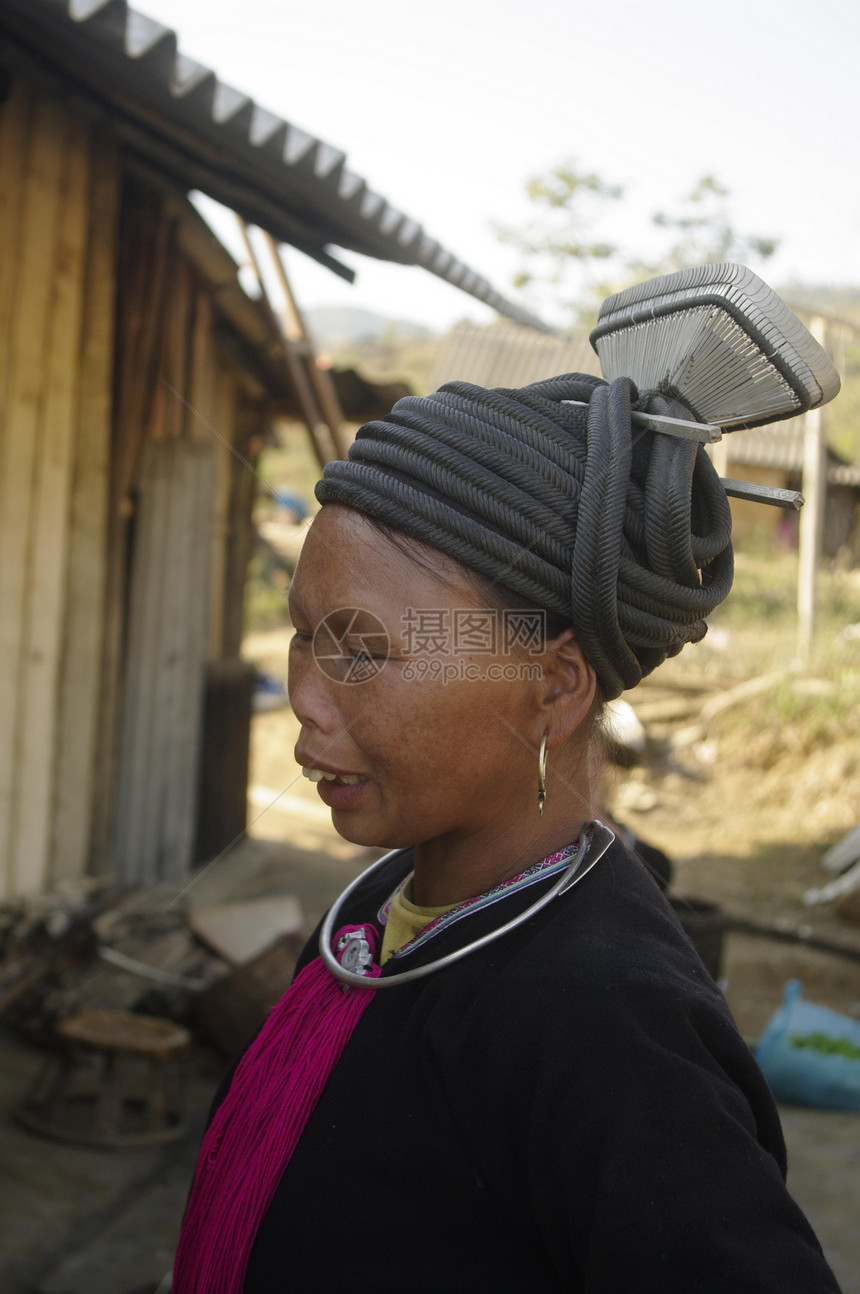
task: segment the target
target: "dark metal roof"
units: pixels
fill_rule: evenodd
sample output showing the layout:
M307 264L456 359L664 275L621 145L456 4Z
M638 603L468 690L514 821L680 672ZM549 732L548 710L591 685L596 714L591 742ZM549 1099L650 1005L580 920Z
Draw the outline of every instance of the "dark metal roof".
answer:
M179 51L176 33L128 6L126 0L0 0L0 26L28 47L33 57L72 78L109 108L112 124L128 145L154 161L188 189L199 189L350 280L354 274L337 260L331 249L341 248L391 262L422 267L512 319L548 332L542 322L512 303L426 233L418 222L392 207L361 178L347 168L345 153L256 104L249 96L219 80L213 71Z

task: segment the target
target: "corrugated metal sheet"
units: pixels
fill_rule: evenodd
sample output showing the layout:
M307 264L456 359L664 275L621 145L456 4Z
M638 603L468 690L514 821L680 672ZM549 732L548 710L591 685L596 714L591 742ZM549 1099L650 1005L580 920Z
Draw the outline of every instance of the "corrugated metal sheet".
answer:
M519 387L566 372L582 372L600 375L599 362L585 335L566 339L538 334L534 330L505 323L484 327L464 322L453 327L442 344L429 379L431 390L451 380L462 380L486 387Z
M729 462L767 468L775 468L791 472L801 472L803 464L803 450L804 434L802 417L775 424L731 433L728 439Z
M426 233L417 221L392 207L361 178L347 168L345 153L255 103L248 95L220 81L212 70L179 51L176 33L129 7L125 0L0 0L0 27L28 47L34 60L72 78L109 109L111 124L127 142L187 187L198 188L349 279L354 276L331 253L338 247L387 261L422 267L519 323L549 331L544 324L499 294L487 280L469 268Z

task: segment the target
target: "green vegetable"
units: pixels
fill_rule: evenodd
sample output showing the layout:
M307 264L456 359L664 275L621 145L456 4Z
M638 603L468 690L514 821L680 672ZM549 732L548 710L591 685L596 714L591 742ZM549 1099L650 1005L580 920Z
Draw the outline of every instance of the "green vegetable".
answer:
M851 1060L860 1061L860 1048L845 1039L833 1037L821 1031L817 1031L807 1035L792 1034L789 1038L790 1043L796 1048L809 1048L827 1055L841 1055Z

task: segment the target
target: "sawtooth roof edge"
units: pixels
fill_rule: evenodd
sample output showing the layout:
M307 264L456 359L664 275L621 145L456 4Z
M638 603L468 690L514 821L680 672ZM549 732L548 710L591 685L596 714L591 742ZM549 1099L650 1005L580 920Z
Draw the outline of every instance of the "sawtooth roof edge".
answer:
M460 261L426 233L419 222L394 208L346 166L346 153L256 103L250 96L220 80L214 71L180 51L176 32L129 6L126 0L0 0L0 24L28 45L33 54L84 84L87 92L106 102L126 125L136 146L146 151L148 141L163 166L176 157L188 164L182 175L198 188L349 279L354 276L336 260L338 249L427 270L518 323L551 333L553 329L494 289L487 280Z

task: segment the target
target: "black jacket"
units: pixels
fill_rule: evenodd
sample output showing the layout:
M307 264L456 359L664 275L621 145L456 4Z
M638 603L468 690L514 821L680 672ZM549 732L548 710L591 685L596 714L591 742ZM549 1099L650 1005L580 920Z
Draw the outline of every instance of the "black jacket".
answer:
M488 1290L498 1294L822 1294L839 1290L810 1228L784 1187L785 1151L774 1101L723 1000L656 887L634 857L617 842L582 882L519 928L453 965L413 983L379 991L359 1023L307 1126L257 1236L246 1279L246 1294L342 1294L345 1289L407 1290L414 1294ZM501 924L534 901L545 882L465 919L433 939L415 960L431 960ZM340 925L370 921L412 862L404 851L371 877L345 907ZM312 940L299 966L317 953Z

